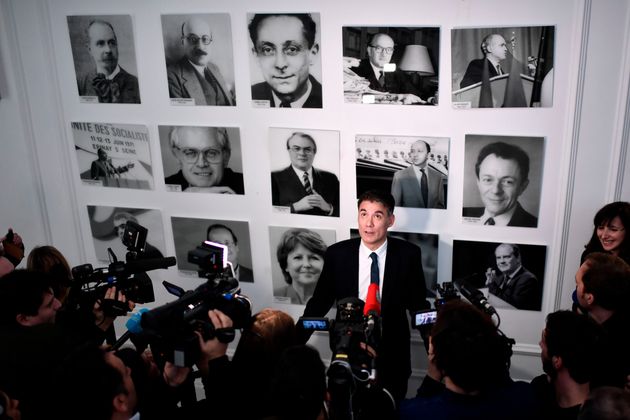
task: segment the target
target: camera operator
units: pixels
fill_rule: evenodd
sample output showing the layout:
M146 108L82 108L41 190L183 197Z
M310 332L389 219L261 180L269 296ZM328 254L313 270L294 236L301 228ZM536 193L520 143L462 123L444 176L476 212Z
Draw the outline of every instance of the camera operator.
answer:
M537 404L529 384L522 382L513 382L509 376L509 366L511 351L506 339L488 316L470 304L457 300L446 302L438 309L436 322L432 329L429 344L429 366L427 375L418 391L418 397L404 401L400 409L401 419L429 418L434 419L529 419L538 418Z

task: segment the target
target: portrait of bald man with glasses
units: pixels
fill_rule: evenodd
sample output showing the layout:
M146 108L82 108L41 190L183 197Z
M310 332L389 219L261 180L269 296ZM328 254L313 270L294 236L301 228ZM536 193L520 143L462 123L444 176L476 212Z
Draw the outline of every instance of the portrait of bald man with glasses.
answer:
M244 194L243 174L227 168L233 151L227 129L222 127L173 126L168 134L168 146L179 167L179 171L165 178L166 189L172 191L199 192L230 194ZM166 127L160 127L161 133L163 154L168 153L163 136ZM167 158L163 156L165 163L165 175L167 172Z
M220 68L223 63L223 68L232 67L231 42L226 42L230 27L228 14L212 14L210 15L193 15L189 17L168 15L162 16L164 34L169 34L170 43L165 40L165 45L167 57L167 73L169 93L172 104L187 105L235 106L234 85L227 82ZM229 64L223 60L217 66L217 59L228 58ZM172 35L173 31L177 31L177 36Z
M286 148L290 161L290 165L283 169L271 173L272 195L272 205L278 208L282 208L291 213L339 217L339 181L336 175L325 170L314 168L313 163L318 151L317 145L313 136L308 133L296 131L291 133L286 140ZM325 158L321 162L329 159Z

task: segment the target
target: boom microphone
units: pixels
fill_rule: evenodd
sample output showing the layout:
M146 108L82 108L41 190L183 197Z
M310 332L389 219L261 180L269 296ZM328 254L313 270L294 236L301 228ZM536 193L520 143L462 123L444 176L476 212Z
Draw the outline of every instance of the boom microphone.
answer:
M491 316L497 314L495 308L490 304L485 296L477 289L469 285L467 282L464 281L459 284L459 289L463 296L472 304L487 314Z

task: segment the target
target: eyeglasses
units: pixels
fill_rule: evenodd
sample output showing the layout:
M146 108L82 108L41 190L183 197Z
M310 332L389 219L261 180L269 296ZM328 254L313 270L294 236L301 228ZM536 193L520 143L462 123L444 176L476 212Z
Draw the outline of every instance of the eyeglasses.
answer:
M200 37L197 36L193 34L189 34L189 35L183 37L187 39L189 43L193 44L194 45L198 44L199 40L201 40L202 44L205 45L209 45L213 40L212 36L210 35L204 35Z
M314 148L310 147L303 147L295 146L291 146L290 148L289 146L289 150L297 154L301 152L303 152L306 154L313 154L314 152Z
M392 54L394 50L394 47L383 47L379 46L369 45L369 47L374 48L377 54L382 54L380 53L384 52L387 54Z
M180 152L184 159L188 163L193 163L197 162L200 154L202 155L204 160L210 163L218 163L222 162L222 151L214 149L208 149L200 150L192 148L180 148L174 145L174 148Z

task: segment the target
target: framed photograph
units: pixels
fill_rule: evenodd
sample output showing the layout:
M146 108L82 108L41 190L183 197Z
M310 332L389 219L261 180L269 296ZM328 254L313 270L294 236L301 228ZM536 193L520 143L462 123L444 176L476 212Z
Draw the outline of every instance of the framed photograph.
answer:
M343 27L343 77L345 102L350 103L411 105L438 105L440 31L438 27Z
M227 260L232 263L237 281L250 283L254 281L252 266L252 262L248 222L244 221L238 221L176 217L172 217L171 220L176 251L177 265L180 274L189 277L198 277L198 266L188 261L188 252L201 245L203 241L209 240L228 246Z
M272 203L274 212L338 217L340 213L339 182L339 131L313 130L286 128L269 128L270 147Z
M68 16L67 19L76 75L79 98L82 103L128 103L137 104L141 102L140 98L135 51L132 20L130 15L91 15L89 16Z
M72 122L71 125L80 175L83 184L119 188L153 189L154 185L150 147L149 134L146 126L138 125L91 122Z
M486 226L537 227L541 195L544 157L544 137L534 137L477 135L466 135L465 145L464 181L462 214L464 223Z
M252 103L255 108L322 108L322 72L320 52L320 13L275 13L271 14L257 13L248 13L249 46L251 53L250 66ZM282 64L277 64L280 59Z
M495 27L451 29L452 79L452 99L454 108L543 107L552 107L554 64L555 26L528 26L526 27Z
M498 309L512 309L541 311L542 297L546 259L546 246L538 245L453 240L452 281L459 286L465 284L469 287L478 289L486 295L490 304Z
M436 209L447 209L448 168L449 162L449 138L420 136L358 135L355 137L357 197L369 189L379 189L391 192L396 202L396 206L401 207Z
M108 252L110 248L119 261L124 261L128 249L122 242L123 235L127 222L131 221L139 224L148 230L145 250L141 258L164 258L165 254L165 244L161 214L159 210L88 205L87 209L92 235L97 260L107 266L111 261Z
M232 194L244 194L243 172L241 159L242 153L239 128L233 127L179 126L159 126L160 146L164 171L166 190L173 192L186 192Z
M299 304L304 305L313 294L323 267L325 250L336 241L336 234L334 230L297 228L269 226L274 303Z
M162 25L169 94L172 105L184 105L235 106L235 84L231 27L229 14L225 13L207 14L162 15Z

